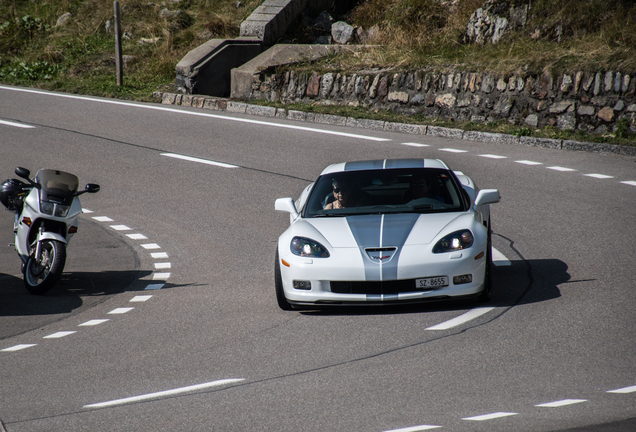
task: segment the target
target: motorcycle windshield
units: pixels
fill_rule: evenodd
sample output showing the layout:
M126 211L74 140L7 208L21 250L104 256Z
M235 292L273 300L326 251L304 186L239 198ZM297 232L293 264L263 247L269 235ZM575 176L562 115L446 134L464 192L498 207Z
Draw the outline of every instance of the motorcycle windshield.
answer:
M66 172L48 169L41 169L36 175L35 182L41 185L41 190L44 200L48 201L47 197L53 196L62 199L69 197L78 191L79 181L77 176Z

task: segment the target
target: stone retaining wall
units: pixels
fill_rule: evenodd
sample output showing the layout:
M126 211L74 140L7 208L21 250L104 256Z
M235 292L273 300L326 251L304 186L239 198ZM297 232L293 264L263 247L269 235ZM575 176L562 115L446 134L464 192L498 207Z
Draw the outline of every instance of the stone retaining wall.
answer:
M293 71L279 74L266 70L253 76L251 93L247 100L263 99L271 101L351 105L390 110L412 115L419 114L429 118L439 118L482 123L505 119L511 123L531 128L551 126L564 130L580 130L585 132L603 134L614 131L618 121L636 131L636 102L635 91L636 75L624 75L619 72L578 72L556 76L545 73L537 75L500 77L488 74L453 71L442 73L422 70L408 73L395 73L388 71L367 71L349 75L330 73L299 74Z
M334 125L354 127L369 130L379 130L418 135L423 135L515 145L524 145L564 150L575 150L591 152L616 154L630 156L636 156L636 147L599 143L582 142L566 140L538 138L523 136L519 137L506 134L471 131L466 131L458 129L433 126L398 123L322 114L257 105L220 98L198 95L190 95L170 93L157 93L156 96L161 98L163 104L183 106L267 117Z

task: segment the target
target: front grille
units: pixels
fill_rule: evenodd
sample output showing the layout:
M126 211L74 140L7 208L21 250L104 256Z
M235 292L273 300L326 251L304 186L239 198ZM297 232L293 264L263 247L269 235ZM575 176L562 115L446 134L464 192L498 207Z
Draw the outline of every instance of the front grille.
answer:
M415 279L410 279L408 280L382 281L356 281L352 282L346 281L330 281L331 292L343 294L395 294L409 292L419 291L416 287Z

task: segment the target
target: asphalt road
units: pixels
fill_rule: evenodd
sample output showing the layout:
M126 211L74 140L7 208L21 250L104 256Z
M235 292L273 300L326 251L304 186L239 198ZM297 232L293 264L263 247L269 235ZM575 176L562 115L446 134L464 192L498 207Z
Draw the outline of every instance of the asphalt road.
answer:
M22 287L19 260L11 247L0 247L0 420L6 431L236 431L414 431L432 429L459 431L627 431L636 430L636 270L633 247L636 236L636 158L397 134L159 105L81 97L0 86L0 178L12 177L14 167L59 169L77 174L81 183L99 183L103 189L96 195L82 195L82 205L93 212L80 216L80 229L69 247L68 264L61 284L45 296L33 298ZM282 312L276 306L273 284L273 264L276 238L288 225L288 217L272 210L275 198L297 195L328 164L341 161L401 157L436 157L471 176L481 188L499 188L503 200L492 208L493 246L508 259L495 268L495 299L483 309L464 303L437 303L414 307ZM0 241L11 243L12 213L2 212ZM468 313L475 317L458 325L438 326ZM197 161L174 158L165 154L193 156Z

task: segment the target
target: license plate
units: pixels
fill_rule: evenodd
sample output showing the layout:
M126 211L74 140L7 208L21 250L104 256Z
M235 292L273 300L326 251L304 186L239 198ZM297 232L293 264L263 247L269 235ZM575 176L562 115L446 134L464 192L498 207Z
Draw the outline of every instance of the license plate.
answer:
M439 276L441 277L436 277L417 279L415 281L416 289L432 289L436 288L445 287L449 285L449 278L446 276Z

